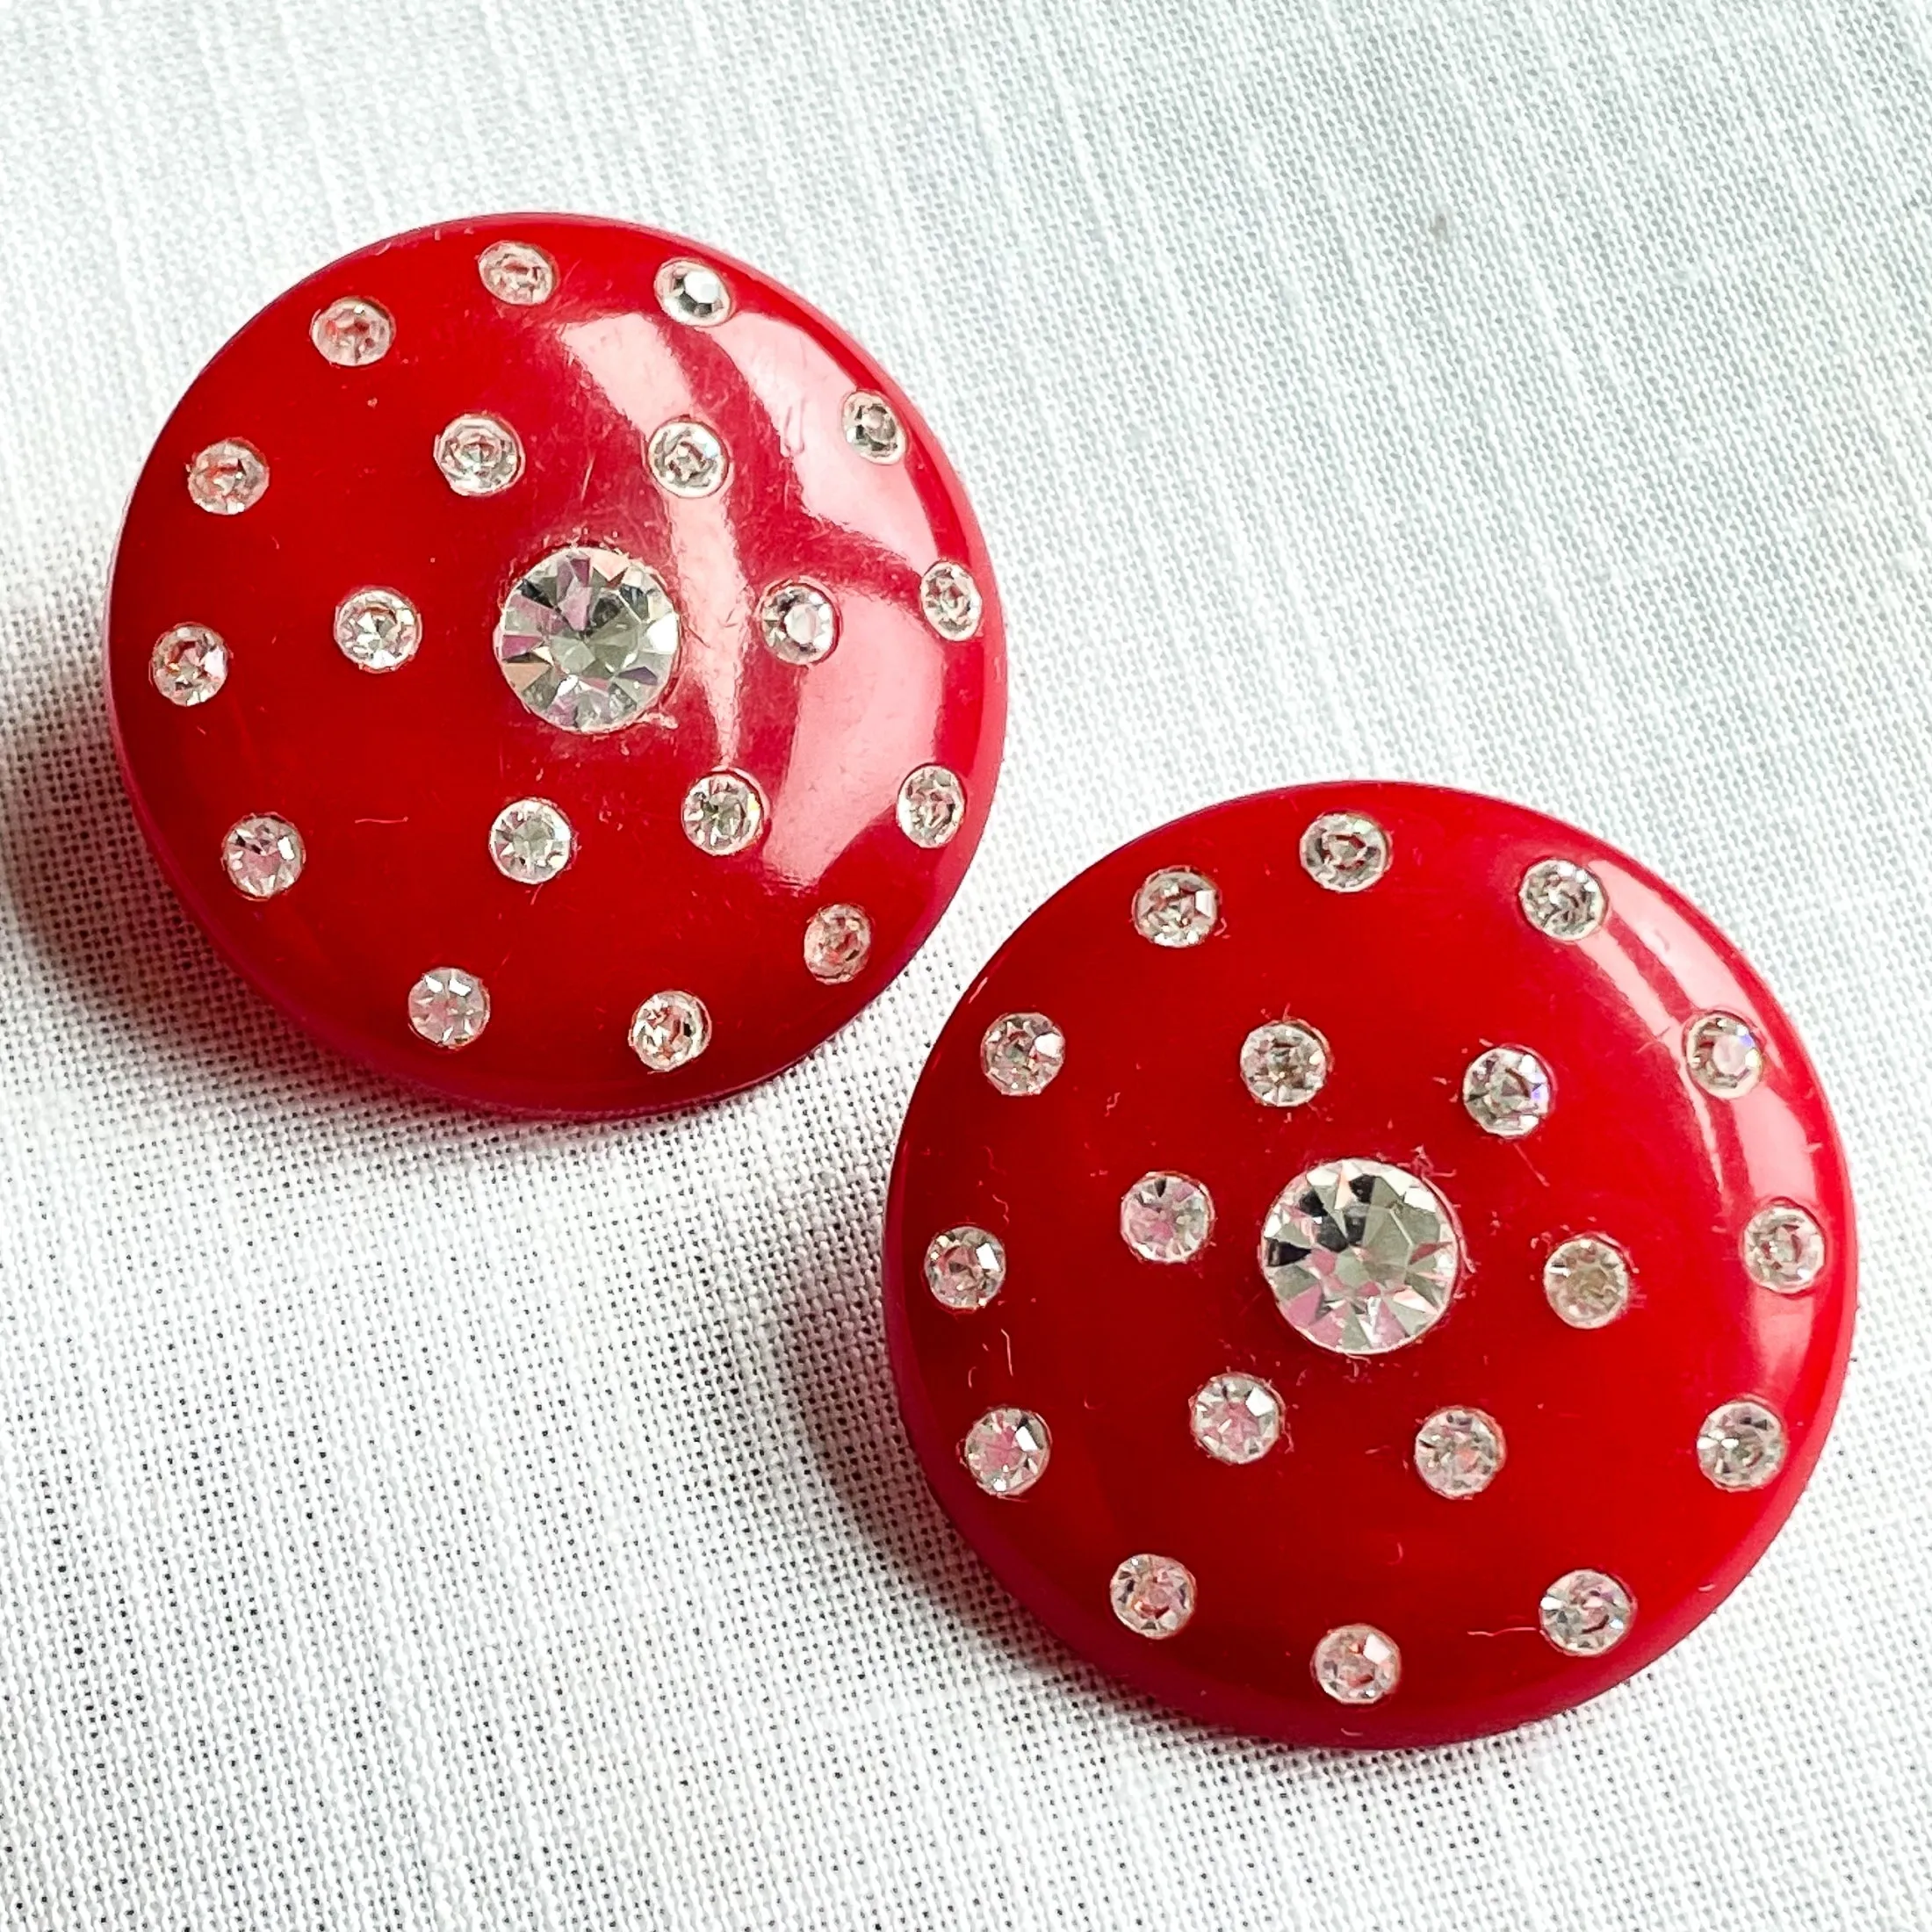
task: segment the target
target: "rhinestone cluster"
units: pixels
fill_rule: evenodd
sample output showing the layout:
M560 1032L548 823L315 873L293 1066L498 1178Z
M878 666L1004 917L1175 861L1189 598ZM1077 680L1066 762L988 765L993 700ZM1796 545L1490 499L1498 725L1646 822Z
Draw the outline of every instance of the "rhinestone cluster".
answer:
M686 620L665 574L616 549L584 540L531 562L511 586L499 611L494 648L504 680L529 713L562 732L594 735L669 720L660 709L678 667ZM388 675L447 647L440 632L425 651L425 613L403 588L371 583L347 590L335 607L331 636L342 660L361 672ZM553 800L509 799L478 833L498 875L515 887L544 887L580 860L578 830ZM513 422L487 409L456 415L435 437L429 456L451 492L485 500L518 487L532 458ZM833 589L797 575L770 582L751 610L749 637L784 666L821 665L840 643L840 611ZM752 773L724 768L691 781L678 813L686 838L705 856L726 861L753 848L770 829L772 802ZM692 415L661 421L643 440L642 467L669 497L700 501L730 487L732 455L717 427ZM235 890L253 900L274 899L296 886L310 857L300 830L284 815L265 812L238 820L222 838L219 861ZM148 679L162 700L186 710L214 701L237 674L231 644L206 624L181 622L156 638L148 653ZM399 320L384 304L354 289L334 296L310 316L307 335L316 355L348 378L392 354ZM436 966L422 974L401 1004L418 1037L445 1049L470 1044L489 1022L488 989L464 968ZM968 821L968 789L957 771L927 761L899 778L888 821L912 848L936 852L955 840ZM270 485L270 462L253 443L231 436L194 451L184 472L189 500L211 516L236 517L258 505ZM710 1047L711 1016L696 994L673 988L652 995L634 1011L628 1037L640 1063L654 1071L674 1071ZM799 962L811 978L833 986L859 978L874 956L874 918L863 906L840 902L811 909L801 928ZM545 249L514 234L487 242L473 257L480 289L505 311L537 310L558 300L565 270ZM672 324L709 331L732 321L748 292L713 264L684 256L664 261L652 279L655 303ZM905 592L928 631L948 645L977 636L986 609L980 586L963 561L939 557ZM864 389L844 398L837 433L849 451L872 464L901 465L912 446L906 419L886 396ZM1051 1074L1016 1071L1015 1092ZM1037 1066L1044 1068L1051 1049L1039 1042Z
M1294 1177L1265 1212L1258 1261L1285 1321L1316 1345L1345 1356L1375 1355L1417 1341L1450 1307L1464 1263L1460 1233L1447 1201L1427 1180L1379 1160L1329 1159ZM1237 1468L1289 1448L1285 1403L1274 1383L1244 1366L1209 1378L1189 1398L1186 1425L1197 1449L1212 1462ZM1552 1316L1574 1330L1597 1330L1626 1315L1636 1288L1631 1255L1604 1233L1554 1234L1541 1247L1541 1288ZM1450 1404L1419 1418L1407 1452L1421 1484L1441 1499L1467 1504L1507 1477L1504 1424L1482 1407ZM1214 1236L1216 1213L1206 1184L1182 1173L1155 1170L1133 1181L1121 1198L1119 1235L1135 1258L1172 1266L1193 1262ZM1770 1405L1748 1395L1719 1404L1684 1446L1705 1479L1722 1491L1750 1491L1773 1481L1788 1460L1786 1425ZM1555 1088L1548 1065L1528 1047L1486 1048L1465 1069L1459 1086L1463 1111L1484 1134L1512 1141L1532 1133L1550 1116ZM1553 1580L1535 1604L1535 1626L1552 1647L1570 1656L1597 1657L1625 1640L1638 1612L1630 1586L1604 1570L1579 1568ZM1236 1053L1242 1084L1261 1106L1288 1109L1313 1102L1332 1076L1329 1042L1308 1021L1286 1018L1253 1027ZM1739 1236L1743 1274L1773 1294L1800 1294L1821 1279L1827 1253L1817 1217L1797 1203L1773 1200L1756 1211ZM1175 1637L1197 1615L1200 1590L1194 1573L1173 1555L1142 1553L1121 1561L1107 1585L1113 1612L1126 1628L1154 1640ZM994 1018L979 1041L982 1071L1000 1095L1042 1095L1065 1067L1068 1037L1049 1014L1015 1011ZM1204 872L1176 866L1150 873L1132 901L1130 922L1141 938L1164 950L1197 947L1220 927L1221 890ZM1517 894L1523 917L1543 935L1569 946L1601 930L1612 908L1601 876L1589 868L1554 857L1528 868ZM1316 1645L1309 1665L1319 1690L1343 1704L1373 1704L1398 1690L1403 1668L1395 1640L1369 1624L1330 1629ZM969 1316L999 1294L1009 1260L998 1235L971 1223L934 1235L925 1253L925 1280L935 1302ZM1393 846L1385 830L1365 815L1337 811L1316 819L1301 842L1301 864L1316 884L1340 893L1363 892L1386 876ZM1708 1013L1684 1030L1683 1069L1695 1087L1728 1099L1750 1090L1765 1067L1761 1036L1736 1015ZM977 1478L983 1432L992 1426L998 1483L979 1479L990 1494L1019 1495L1045 1475L1049 1420L1029 1409L997 1409L974 1424L961 1450Z

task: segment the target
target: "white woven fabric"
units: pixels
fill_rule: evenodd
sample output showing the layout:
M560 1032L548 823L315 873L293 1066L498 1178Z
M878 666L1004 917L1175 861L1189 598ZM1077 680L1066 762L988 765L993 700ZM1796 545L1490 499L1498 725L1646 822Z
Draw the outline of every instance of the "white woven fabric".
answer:
M0 399L0 1923L64 1928L1120 1927L1914 1928L1932 1925L1928 1214L1932 857L1932 9L1910 0L482 0L0 1L5 313ZM949 1532L898 1434L877 1317L876 1236L896 1128L923 1052L978 962L1047 890L1132 832L1236 790L1356 771L1496 789L1599 829L1681 884L1742 941L1809 1036L1850 1141L1868 1244L1864 1320L1845 1412L1810 1496L1758 1574L1703 1632L1627 1689L1532 1733L1426 1756L1331 1759L1208 1734L1120 1697L1038 1633ZM690 1119L615 1128L501 1125L418 1104L312 1051L219 968L162 890L119 795L95 686L99 597L121 501L162 415L205 356L285 284L342 249L436 217L516 205L602 211L681 229L765 265L853 328L919 399L972 488L1003 576L1014 671L1010 758L986 847L936 942L849 1032L775 1085Z

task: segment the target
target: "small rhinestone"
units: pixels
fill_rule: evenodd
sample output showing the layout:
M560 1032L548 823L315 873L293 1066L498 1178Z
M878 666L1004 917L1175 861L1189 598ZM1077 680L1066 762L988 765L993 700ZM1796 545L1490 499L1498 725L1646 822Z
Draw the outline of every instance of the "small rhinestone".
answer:
M1733 1491L1754 1490L1768 1484L1782 1468L1787 1443L1783 1424L1775 1413L1755 1400L1745 1399L1725 1403L1705 1418L1697 1438L1697 1453L1703 1473L1717 1488Z
M1208 1193L1200 1183L1179 1174L1154 1171L1143 1176L1123 1194L1119 1213L1121 1239L1138 1255L1153 1262L1174 1264L1189 1260L1206 1242L1212 1229L1213 1209Z
M1247 1035L1241 1049L1240 1069L1243 1079L1251 1095L1264 1105L1278 1107L1299 1107L1314 1098L1328 1078L1330 1062L1328 1043L1318 1032L1299 1021L1285 1020L1259 1027Z
M848 443L869 460L883 464L900 461L905 451L905 431L890 405L880 395L868 392L857 392L847 397L842 412L843 432Z
M1742 1240L1743 1259L1751 1279L1759 1285L1781 1294L1796 1294L1811 1287L1820 1277L1826 1258L1825 1237L1816 1220L1806 1210L1787 1203L1777 1203L1760 1210L1747 1226Z
M1562 942L1576 942L1597 931L1607 912L1607 897L1600 880L1585 868L1553 857L1530 866L1519 887L1519 904L1530 923L1546 936Z
M983 599L973 577L962 565L942 560L933 565L922 577L919 594L921 611L930 628L943 639L956 643L970 640L978 631L983 613Z
M456 1049L471 1043L483 1032L490 1018L490 1003L487 987L472 975L458 968L443 967L427 972L413 985L407 1000L410 1027L424 1040L441 1049Z
M870 919L860 907L847 904L836 904L817 909L807 922L804 941L804 959L808 970L816 978L828 984L851 980L864 968L872 945Z
M996 1020L983 1036L981 1054L983 1070L988 1081L1004 1094L1027 1097L1039 1093L1057 1076L1065 1060L1065 1039L1059 1027L1044 1014L1034 1013L1007 1013Z
M1763 1051L1757 1035L1743 1020L1727 1013L1715 1013L1698 1017L1685 1031L1684 1053L1686 1067L1696 1084L1714 1096L1729 1099L1746 1093L1757 1084L1763 1068Z
M508 305L522 306L536 306L548 299L555 287L555 269L548 256L534 246L511 240L491 243L477 258L478 271L484 285L495 297Z
M661 425L649 440L648 460L652 473L662 488L682 498L701 498L716 493L725 480L729 463L722 442L708 425L688 420L675 420Z
M203 511L223 516L239 515L257 502L269 486L269 468L258 451L246 442L228 438L205 448L194 457L187 471L187 487L191 499Z
M1401 1676L1401 1658L1396 1645L1381 1631L1369 1625L1349 1625L1330 1631L1318 1641L1312 1657L1313 1674L1319 1687L1328 1697L1345 1705L1365 1705L1378 1702L1396 1688Z
M688 840L701 852L711 856L727 856L745 850L758 839L766 820L766 805L756 783L737 772L712 772L698 780L685 795L681 819Z
M1548 1071L1535 1054L1517 1047L1499 1047L1481 1054L1467 1069L1462 1085L1462 1101L1472 1119L1487 1132L1503 1138L1519 1138L1533 1131L1548 1114L1553 1099Z
M1624 1313L1632 1294L1632 1278L1626 1257L1616 1245L1598 1236L1583 1236L1564 1240L1546 1257L1543 1270L1543 1287L1551 1308L1567 1324L1583 1330L1602 1328Z
M1615 1647L1627 1633L1634 1615L1634 1604L1626 1588L1613 1577L1593 1569L1577 1569L1561 1576L1544 1591L1538 1609L1542 1632L1553 1645L1571 1655L1597 1655Z
M228 877L236 889L251 898L265 899L286 891L299 879L306 859L301 835L289 821L275 814L247 817L232 826L224 837L221 859Z
M1190 1423L1193 1439L1203 1451L1219 1462L1236 1466L1250 1464L1272 1450L1282 1437L1282 1406L1277 1392L1266 1382L1246 1373L1234 1373L1214 1378L1195 1392L1190 1403Z
M949 843L960 829L965 809L965 794L960 779L950 770L936 764L917 768L904 780L898 792L896 811L899 828L912 843L923 848L935 848Z
M1110 1582L1110 1599L1116 1618L1129 1631L1151 1640L1163 1640L1180 1631L1193 1615L1197 1587L1192 1573L1181 1563L1163 1556L1143 1554L1129 1557L1115 1569Z
M935 1300L951 1309L968 1312L984 1307L998 1293L1004 1282L1006 1265L1004 1247L996 1236L974 1225L961 1225L934 1236L926 1248L924 1267L927 1285Z
M1031 1489L1045 1471L1050 1457L1050 1437L1041 1417L1020 1408L1003 1407L991 1409L973 1424L962 1446L962 1460L980 1489L992 1496L1014 1497Z
M229 654L224 639L212 629L194 623L176 625L158 638L150 657L150 675L156 690L171 703L185 709L205 703L220 690L227 676Z
M789 663L802 665L818 663L829 655L837 640L837 611L831 597L817 586L802 580L779 584L767 592L760 605L759 620L766 645L776 657Z
M396 669L415 656L421 640L421 621L415 608L401 595L389 588L369 588L346 598L335 609L333 630L335 641L345 658L366 672L383 673Z
M518 884L541 885L556 877L570 861L573 853L573 832L567 819L558 807L545 799L532 797L514 802L499 811L489 830L489 851L492 861L502 876Z
M393 323L388 313L374 303L353 297L342 297L313 317L310 331L313 344L326 361L341 367L360 367L374 363L386 354L393 341Z
M1471 1496L1486 1489L1504 1464L1505 1446L1502 1431L1495 1418L1481 1409L1450 1407L1436 1411L1420 1426L1414 1441L1414 1464L1425 1484L1437 1494L1452 1499Z
M677 1070L704 1052L710 1038L710 1020L703 1003L694 995L681 991L667 990L650 996L636 1009L629 1031L630 1046L640 1062L651 1071L667 1072Z
M452 420L436 438L434 447L435 461L454 494L466 497L481 497L499 493L515 481L523 465L523 449L515 431L500 419L486 415L465 415Z
M1158 947L1175 948L1197 945L1214 930L1219 913L1218 889L1206 876L1183 868L1157 871L1144 881L1135 896L1133 911L1134 923L1142 936Z
M1346 893L1366 890L1378 882L1388 869L1391 849L1388 834L1375 821L1359 813L1339 812L1321 815L1305 830L1300 847L1301 861L1311 878L1330 890Z
M660 306L673 320L702 327L715 326L728 318L733 306L729 288L718 272L704 263L686 258L666 262L655 278L655 290Z

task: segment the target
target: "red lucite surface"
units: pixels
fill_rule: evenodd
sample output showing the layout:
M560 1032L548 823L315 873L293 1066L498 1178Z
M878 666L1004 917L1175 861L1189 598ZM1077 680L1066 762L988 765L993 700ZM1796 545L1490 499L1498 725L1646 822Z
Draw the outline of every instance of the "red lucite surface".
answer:
M108 621L111 705L125 773L142 825L181 899L234 963L299 1024L379 1071L475 1104L537 1113L632 1113L686 1104L767 1078L843 1026L901 970L933 927L968 866L991 799L1005 722L1003 635L989 559L959 483L905 397L840 329L753 270L671 236L606 220L518 215L424 229L344 258L270 304L199 375L161 435L133 494L115 565ZM618 548L660 573L684 617L677 664L653 723L595 737L561 731L523 709L494 661L492 637L505 594L530 564L576 541ZM371 584L400 590L422 613L423 643L408 665L377 676L347 661L331 637L337 601ZM494 815L526 795L554 801L576 829L578 854L559 877L534 890L502 878L486 850ZM753 775L770 804L764 837L739 856L704 856L682 835L678 808L693 780L727 766ZM498 496L456 495L431 458L436 436L456 416L481 411L508 421L523 443L523 472ZM219 859L224 832L242 816L266 811L292 819L306 841L305 872L280 898L255 902L229 885ZM837 647L816 665L785 663L763 646L754 614L767 586L801 577L830 589L841 612ZM436 1049L410 1030L405 1002L419 974L453 964L481 977L492 997L487 1031L457 1052ZM653 484L643 452L660 422L688 415L710 423L731 451L731 480L712 498L677 499ZM697 994L712 1020L709 1050L676 1072L646 1071L626 1045L638 1001L667 986ZM184 621L213 626L233 652L226 687L193 710L164 701L148 676L155 638ZM252 443L270 467L267 493L242 515L212 516L190 501L184 476L195 452L225 437ZM334 366L310 343L311 318L343 295L377 302L395 320L393 347L364 368ZM895 824L900 780L931 761L964 782L966 818L949 845L921 850ZM855 980L824 985L803 964L806 919L829 903L858 904L873 922L871 956ZM652 280L671 257L695 257L726 276L736 306L716 328L667 320ZM556 292L539 306L507 306L481 284L478 252L503 238L536 244L557 263ZM920 575L941 558L965 565L986 601L973 639L943 642L920 618ZM886 396L909 437L902 463L869 463L843 440L840 408L855 388Z
M885 1315L905 1425L941 1503L1006 1586L1079 1653L1181 1712L1301 1744L1413 1747L1468 1737L1548 1715L1603 1691L1676 1644L1737 1584L1787 1516L1820 1453L1842 1378L1855 1308L1852 1211L1836 1135L1801 1046L1762 983L1709 924L1653 876L1586 835L1514 806L1432 788L1352 782L1248 797L1177 822L1113 854L1054 897L1002 948L954 1013L918 1086L899 1149L885 1239ZM1352 1154L1405 1166L1445 1194L1460 1223L1466 1270L1442 1319L1406 1347L1352 1359L1313 1345L1279 1314L1256 1255L1265 1212L1290 1178L1320 1158ZM1636 1292L1622 1317L1595 1331L1567 1327L1545 1299L1540 1261L1555 1240L1588 1231L1611 1235L1631 1256ZM1214 1462L1191 1439L1188 1399L1212 1375L1256 1373L1285 1398L1286 1441L1246 1467ZM1155 1168L1205 1182L1217 1211L1207 1247L1183 1265L1142 1261L1117 1234L1122 1192ZM1769 1402L1790 1431L1786 1463L1766 1489L1725 1493L1702 1474L1693 1445L1707 1413L1745 1395ZM1555 1104L1539 1129L1516 1142L1483 1133L1460 1104L1462 1071L1481 1050L1526 1044L1551 1068ZM1420 1481L1410 1448L1422 1419L1445 1405L1481 1407L1503 1424L1508 1457L1489 1489L1449 1501ZM1242 1083L1236 1056L1251 1027L1292 1015L1327 1034L1333 1065L1319 1094L1293 1110L1259 1106ZM1619 1577L1637 1601L1629 1634L1594 1660L1560 1653L1538 1627L1543 1588L1583 1567ZM1041 1413L1053 1436L1047 1471L1023 1496L988 1497L962 1467L960 1442L983 1411L1006 1403ZM1776 1199L1808 1207L1828 1244L1824 1275L1804 1294L1771 1293L1745 1273L1739 1237L1753 1211ZM1379 884L1346 897L1319 888L1297 862L1301 833L1321 811L1366 811L1393 834L1393 862ZM1591 938L1565 946L1532 929L1517 905L1525 868L1553 854L1589 865L1609 889L1610 918ZM1179 1558L1199 1580L1193 1620L1157 1642L1128 1632L1109 1611L1114 1566L1140 1551ZM1734 1100L1709 1097L1686 1078L1678 1044L1685 1020L1713 1008L1745 1018L1767 1043L1762 1083ZM1064 1069L1041 1094L1004 1096L980 1072L981 1035L1000 1013L1043 1011L1064 1029ZM1360 1621L1400 1646L1402 1680L1381 1703L1344 1707L1316 1689L1309 1658L1324 1631ZM1219 928L1193 948L1158 949L1135 933L1131 902L1151 871L1185 865L1222 890ZM961 1222L989 1229L1006 1244L1006 1286L977 1313L941 1306L922 1277L927 1239Z

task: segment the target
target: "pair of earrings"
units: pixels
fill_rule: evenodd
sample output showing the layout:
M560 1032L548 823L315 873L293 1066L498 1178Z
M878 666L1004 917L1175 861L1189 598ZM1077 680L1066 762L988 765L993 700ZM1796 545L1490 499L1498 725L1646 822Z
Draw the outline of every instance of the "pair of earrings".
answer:
M1164 827L1103 860L1033 914L971 987L934 1049L901 1138L886 1227L884 1311L905 1425L941 1501L1010 1590L1082 1654L1186 1712L1293 1742L1412 1746L1474 1735L1568 1708L1655 1658L1714 1608L1776 1534L1820 1453L1843 1374L1853 1315L1854 1231L1842 1156L1803 1049L1764 986L1708 923L1654 876L1589 836L1517 807L1423 786L1307 786L1236 801ZM165 427L134 492L113 571L107 667L116 738L139 818L177 892L231 961L301 1026L363 1063L470 1105L551 1114L632 1114L692 1105L770 1078L844 1025L907 963L955 891L986 821L1005 726L1004 633L986 551L958 480L904 396L850 339L766 278L667 235L606 221L532 216L422 230L347 257L272 302L213 359Z

